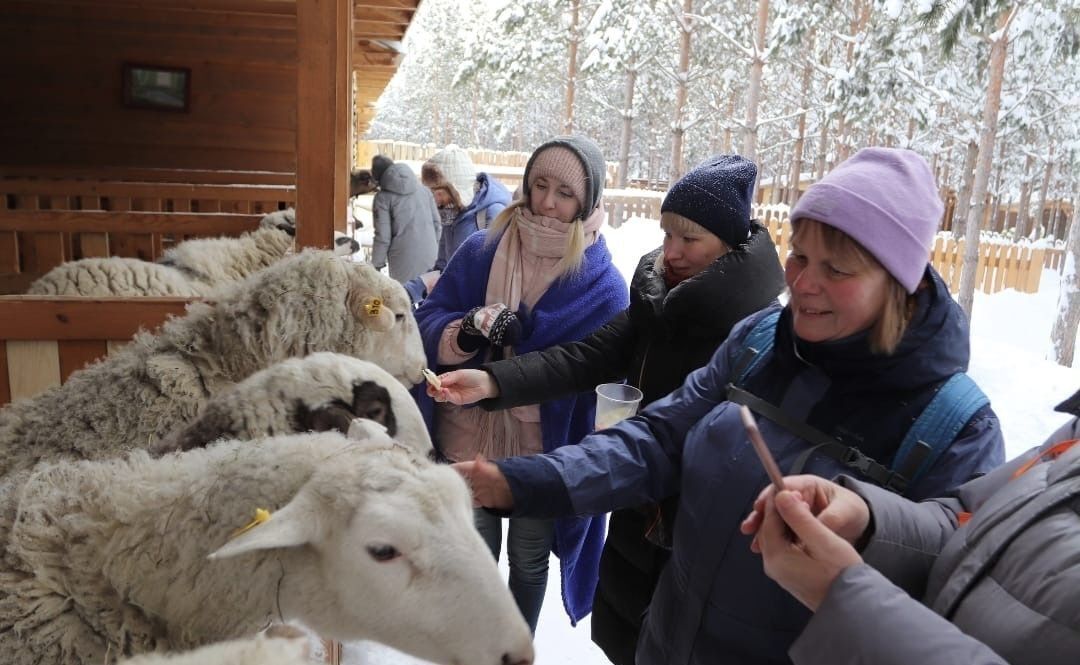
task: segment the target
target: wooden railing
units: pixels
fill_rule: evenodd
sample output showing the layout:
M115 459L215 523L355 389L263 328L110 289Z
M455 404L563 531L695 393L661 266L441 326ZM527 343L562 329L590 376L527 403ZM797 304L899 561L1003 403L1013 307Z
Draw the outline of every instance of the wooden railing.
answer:
M64 210L0 210L0 294L24 293L31 282L63 262L82 258L118 256L155 260L172 244L189 238L227 235L234 236L257 228L261 214L78 211Z
M34 395L48 388L65 382L71 373L108 354L130 339L140 328L154 330L170 316L182 316L189 300L181 298L54 298L23 296L0 296L0 406L12 400Z

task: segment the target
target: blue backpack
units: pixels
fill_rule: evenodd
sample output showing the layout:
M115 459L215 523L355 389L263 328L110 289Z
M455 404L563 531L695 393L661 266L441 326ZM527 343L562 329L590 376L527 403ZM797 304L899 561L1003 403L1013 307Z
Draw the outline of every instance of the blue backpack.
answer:
M908 430L890 467L883 465L854 448L802 422L789 417L777 407L739 387L773 346L780 310L762 316L744 339L744 350L733 373L736 379L727 386L729 400L746 406L814 445L802 454L790 472L797 474L813 451L823 452L886 488L901 494L921 479L932 467L975 413L989 403L989 399L966 373L957 373L939 385L934 396Z

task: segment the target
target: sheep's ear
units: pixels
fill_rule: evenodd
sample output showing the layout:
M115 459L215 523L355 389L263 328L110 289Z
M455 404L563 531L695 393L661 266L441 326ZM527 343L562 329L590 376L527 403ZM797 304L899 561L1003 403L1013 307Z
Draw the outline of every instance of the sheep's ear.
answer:
M237 535L216 551L208 555L208 559L220 559L234 556L252 551L300 546L314 541L319 537L320 522L316 511L309 509L301 494L280 510L271 514L269 519Z
M396 322L396 314L388 307L386 302L379 296L363 295L356 297L350 297L349 301L350 309L359 320L367 327L384 332L390 330Z

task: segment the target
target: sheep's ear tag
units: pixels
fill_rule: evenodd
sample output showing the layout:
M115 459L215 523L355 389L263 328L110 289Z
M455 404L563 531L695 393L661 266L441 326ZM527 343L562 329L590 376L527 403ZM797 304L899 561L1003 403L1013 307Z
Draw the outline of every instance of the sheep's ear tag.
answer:
M380 315L383 304L381 299L376 297L371 297L365 300L364 307L367 316L372 317L377 317Z
M230 536L230 540L235 538L249 531L259 525L268 521L271 517L270 511L262 508L256 508L254 518L247 524L236 531Z

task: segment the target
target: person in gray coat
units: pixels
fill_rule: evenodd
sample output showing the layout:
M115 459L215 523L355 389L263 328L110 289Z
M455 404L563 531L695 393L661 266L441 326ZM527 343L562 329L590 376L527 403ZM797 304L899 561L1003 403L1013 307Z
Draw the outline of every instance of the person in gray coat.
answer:
M816 613L788 652L795 664L948 664L1075 665L1080 657L1080 449L1080 418L1074 418L1041 445L980 478L958 487L948 497L917 503L842 475L835 483L811 475L784 478L786 492L763 491L742 530L755 536L752 548L762 554L766 573ZM1080 417L1080 390L1056 409Z
M384 155L376 155L372 161L372 175L380 187L373 200L374 235L371 259L372 265L380 269L388 263L390 277L403 284L428 270L436 260L440 230L439 214L431 191L420 184L418 178L406 164L396 163Z

